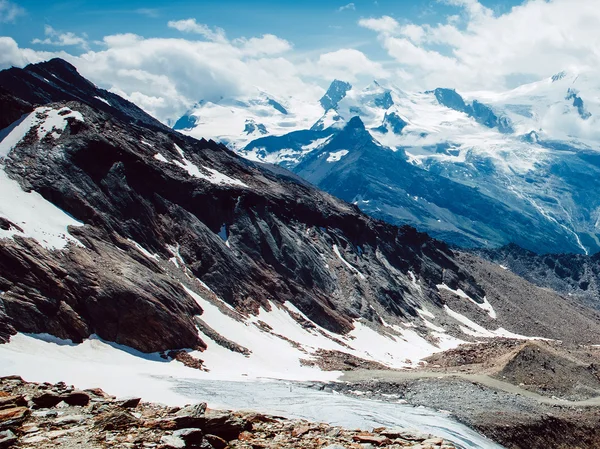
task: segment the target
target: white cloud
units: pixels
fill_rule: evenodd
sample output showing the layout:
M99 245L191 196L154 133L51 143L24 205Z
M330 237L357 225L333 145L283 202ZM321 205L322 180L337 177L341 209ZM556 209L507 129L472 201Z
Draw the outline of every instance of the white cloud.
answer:
M353 3L349 3L345 5L338 8L337 10L338 12L342 12L348 10L356 10L355 4Z
M280 55L292 48L290 43L273 35L257 37L214 41L162 38L146 38L131 33L106 36L99 43L102 50L88 51L78 56L65 53L39 53L32 50L19 48L12 38L0 38L0 69L13 65L20 66L55 56L60 56L75 65L82 75L97 84L129 99L160 120L175 119L182 115L190 106L200 100L217 101L222 97L257 95L260 88L275 96L308 95L317 99L323 93L323 89L313 84L308 84L301 79L299 67Z
M215 42L226 42L227 40L224 30L218 27L211 28L204 24L197 23L196 19L188 19L168 22L168 26L184 33L192 33L201 35L207 40Z
M59 32L49 25L45 25L45 39L33 39L31 44L39 44L55 46L79 46L85 49L89 48L86 37L84 36L78 36L71 32Z
M341 49L336 51L327 53L320 55L317 61L308 63L303 66L303 72L308 76L317 74L326 79L342 79L348 81L353 81L362 76L370 78L384 79L390 76L389 72L383 68L380 63L372 61L362 52L354 49Z
M0 23L11 23L15 21L17 17L25 14L25 10L16 4L11 2L8 0L0 0Z
M242 38L236 39L233 43L241 49L245 54L250 56L269 55L275 55L287 52L292 49L292 45L287 40L281 39L274 35L270 34L266 34L259 38L254 37L249 39Z
M380 43L401 70L408 72L415 88L431 88L441 86L456 87L460 89L504 89L516 75L521 78L543 78L569 67L582 70L592 68L596 70L600 65L600 35L597 31L597 24L600 20L600 9L596 3L588 0L529 0L499 16L476 0L439 0L460 10L462 19L455 14L448 17L445 23L425 24L402 24L388 16L360 20L358 25L376 32Z

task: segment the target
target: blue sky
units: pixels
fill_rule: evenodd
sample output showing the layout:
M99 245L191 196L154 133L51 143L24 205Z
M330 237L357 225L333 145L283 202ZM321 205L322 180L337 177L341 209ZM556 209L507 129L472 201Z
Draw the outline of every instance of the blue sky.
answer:
M428 23L443 21L446 16L457 13L457 8L435 0L365 0L355 0L352 7L338 10L350 4L343 1L304 0L299 2L284 0L275 1L221 0L182 1L45 1L23 0L17 3L26 12L13 23L0 23L0 33L11 36L22 46L30 44L32 40L43 36L45 24L57 30L68 31L80 35L85 33L91 41L100 40L107 35L121 33L133 33L148 37L177 37L178 32L165 26L167 21L194 17L198 22L223 28L231 37L254 36L270 33L290 41L298 51L308 52L343 46L364 47L376 53L381 49L372 42L372 33L357 26L357 21L363 17L389 15L401 22ZM492 1L482 0L482 4L498 12L505 12L520 2L513 0ZM47 49L42 44L34 48Z
M597 31L600 15L596 0L362 0L347 1L305 0L301 2L256 0L148 1L67 1L0 0L0 69L61 57L74 64L82 74L98 85L130 99L164 122L176 119L198 100L212 101L223 97L250 98L261 90L283 100L292 98L308 102L316 101L335 77L350 82L359 88L375 80L409 90L421 91L448 86L464 93L485 90L500 92L527 82L543 79L563 70L596 70L600 65L600 35Z

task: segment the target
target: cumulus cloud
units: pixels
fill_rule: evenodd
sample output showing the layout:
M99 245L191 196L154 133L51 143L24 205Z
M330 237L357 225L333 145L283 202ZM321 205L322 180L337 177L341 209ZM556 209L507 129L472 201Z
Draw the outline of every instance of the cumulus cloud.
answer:
M25 14L25 10L16 4L11 2L8 0L0 0L0 23L11 23L15 21L18 17Z
M407 71L417 87L428 88L444 85L465 89L501 89L510 86L510 80L542 78L567 68L574 67L578 69L597 68L600 63L600 36L597 32L597 24L600 19L600 10L595 3L587 0L530 0L501 15L496 14L476 0L440 0L457 8L460 15L450 15L444 23L426 24L400 23L390 16L362 19L359 26L375 31L382 46L397 64L399 70Z
M390 73L379 63L371 60L363 53L355 49L341 49L336 51L323 54L314 62L307 63L303 68L303 72L307 75L313 75L318 74L325 79L342 79L348 81L354 81L362 76L370 78L384 79L389 77Z
M169 27L185 33L190 33L199 34L209 41L218 42L227 42L225 31L221 28L217 27L212 28L207 25L197 23L195 19L188 19L168 22Z
M64 58L76 66L81 74L100 86L110 90L132 101L162 121L177 119L192 105L200 100L217 101L223 97L244 96L257 96L260 88L276 96L308 96L318 99L323 92L322 87L304 82L297 65L282 56L293 48L288 41L269 34L261 36L228 40L223 32L210 29L215 39L207 40L203 28L195 21L173 26L201 36L199 40L179 38L149 38L129 33L106 36L96 43L100 49L74 55L63 52L45 53L19 47L12 38L0 38L0 68L20 66L57 56ZM57 45L76 45L78 41L68 39L65 35L47 27L47 39Z
M45 39L41 39L37 38L32 41L32 44L40 44L65 47L66 46L78 46L84 49L88 49L89 48L86 36L85 35L79 36L71 32L59 32L49 25L45 25Z

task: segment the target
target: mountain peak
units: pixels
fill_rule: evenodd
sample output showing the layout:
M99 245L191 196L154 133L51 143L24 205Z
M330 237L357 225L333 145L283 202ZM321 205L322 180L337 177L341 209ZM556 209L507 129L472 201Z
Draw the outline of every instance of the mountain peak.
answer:
M365 130L365 126L363 122L359 116L353 116L347 123L344 129L350 129Z
M346 97L347 92L352 89L352 85L350 83L342 81L335 79L331 84L326 93L320 100L320 103L326 112L330 109L337 109L338 104L342 99Z

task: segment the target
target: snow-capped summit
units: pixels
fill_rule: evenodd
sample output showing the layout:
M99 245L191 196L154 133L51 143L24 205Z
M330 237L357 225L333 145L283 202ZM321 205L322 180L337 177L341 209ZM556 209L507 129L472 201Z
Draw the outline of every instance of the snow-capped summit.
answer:
M234 149L241 149L252 140L263 135L281 135L297 129L308 129L322 116L323 111L320 105L316 103L312 104L296 98L278 98L263 91L258 90L254 96L223 98L215 102L201 101L177 121L174 128L190 136L200 138L210 138L227 144Z

